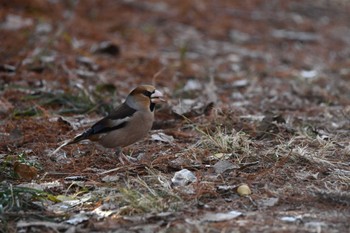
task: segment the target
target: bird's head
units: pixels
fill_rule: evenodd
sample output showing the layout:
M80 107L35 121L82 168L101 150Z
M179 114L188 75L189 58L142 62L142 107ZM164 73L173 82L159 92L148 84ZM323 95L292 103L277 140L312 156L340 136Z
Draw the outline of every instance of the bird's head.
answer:
M126 101L128 105L136 109L149 109L152 111L154 110L155 104L165 101L163 98L163 94L154 87L155 86L149 85L141 85L137 87L136 87L128 96Z

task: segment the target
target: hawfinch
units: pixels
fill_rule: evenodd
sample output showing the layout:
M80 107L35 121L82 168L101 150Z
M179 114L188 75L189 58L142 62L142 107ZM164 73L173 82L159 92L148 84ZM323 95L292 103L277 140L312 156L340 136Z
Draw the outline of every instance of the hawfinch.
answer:
M154 115L155 105L163 100L164 102L162 93L155 89L155 87L150 85L142 85L137 87L129 94L124 102L107 116L97 122L84 132L78 135L74 138L65 142L52 153L53 155L64 146L76 143L86 139L94 141L107 148L117 148L117 154L122 156L128 160L127 157L120 152L122 148L132 144L140 140L146 136L150 130L154 121ZM124 163L120 156L119 160Z

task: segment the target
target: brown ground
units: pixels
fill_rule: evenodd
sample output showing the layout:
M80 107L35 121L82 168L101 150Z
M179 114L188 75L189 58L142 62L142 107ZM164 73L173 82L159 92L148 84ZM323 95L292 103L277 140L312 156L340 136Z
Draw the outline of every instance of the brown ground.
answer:
M151 232L350 232L350 202L350 2L341 0L325 1L294 1L288 0L266 1L253 0L245 1L220 0L190 1L185 0L115 1L39 1L12 0L0 3L0 180L0 228L5 232ZM49 153L62 142L80 132L121 102L132 88L143 83L152 83L167 96L167 102L157 108L154 130L150 134L165 133L175 139L163 142L148 138L125 149L124 153L140 158L138 164L121 165L111 151L103 150L91 142L68 146L52 157ZM184 168L192 171L198 180L184 187L176 187L170 184L174 173ZM227 213L234 210L241 212L240 216L226 220L208 217L208 213ZM251 195L239 196L236 188L245 182L252 191ZM111 44L107 49L100 48L105 40ZM73 176L81 176L79 181L69 180Z

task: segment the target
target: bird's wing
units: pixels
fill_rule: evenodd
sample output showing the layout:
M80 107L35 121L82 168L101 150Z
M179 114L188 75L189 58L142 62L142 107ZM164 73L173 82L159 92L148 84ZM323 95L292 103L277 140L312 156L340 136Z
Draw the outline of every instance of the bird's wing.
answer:
M93 137L103 133L108 133L108 132L122 128L126 126L130 117L137 111L125 104L122 104L121 106L112 112L106 117L97 122L90 128L82 134L78 135L70 142L67 144L71 144L76 143L82 140L90 138L93 139Z

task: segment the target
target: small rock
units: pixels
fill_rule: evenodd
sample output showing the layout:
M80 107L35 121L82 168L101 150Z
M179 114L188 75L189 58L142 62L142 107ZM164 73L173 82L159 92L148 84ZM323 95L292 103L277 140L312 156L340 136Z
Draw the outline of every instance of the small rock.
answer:
M239 168L232 163L226 160L221 160L219 161L215 164L213 166L214 169L217 174L220 174L225 172L226 171L231 170L235 168Z
M252 193L251 190L247 184L244 184L240 185L237 189L237 193L241 196L246 196L251 194Z
M175 173L174 177L171 180L173 185L176 186L185 186L196 181L197 179L195 175L190 171L187 169L183 169Z

